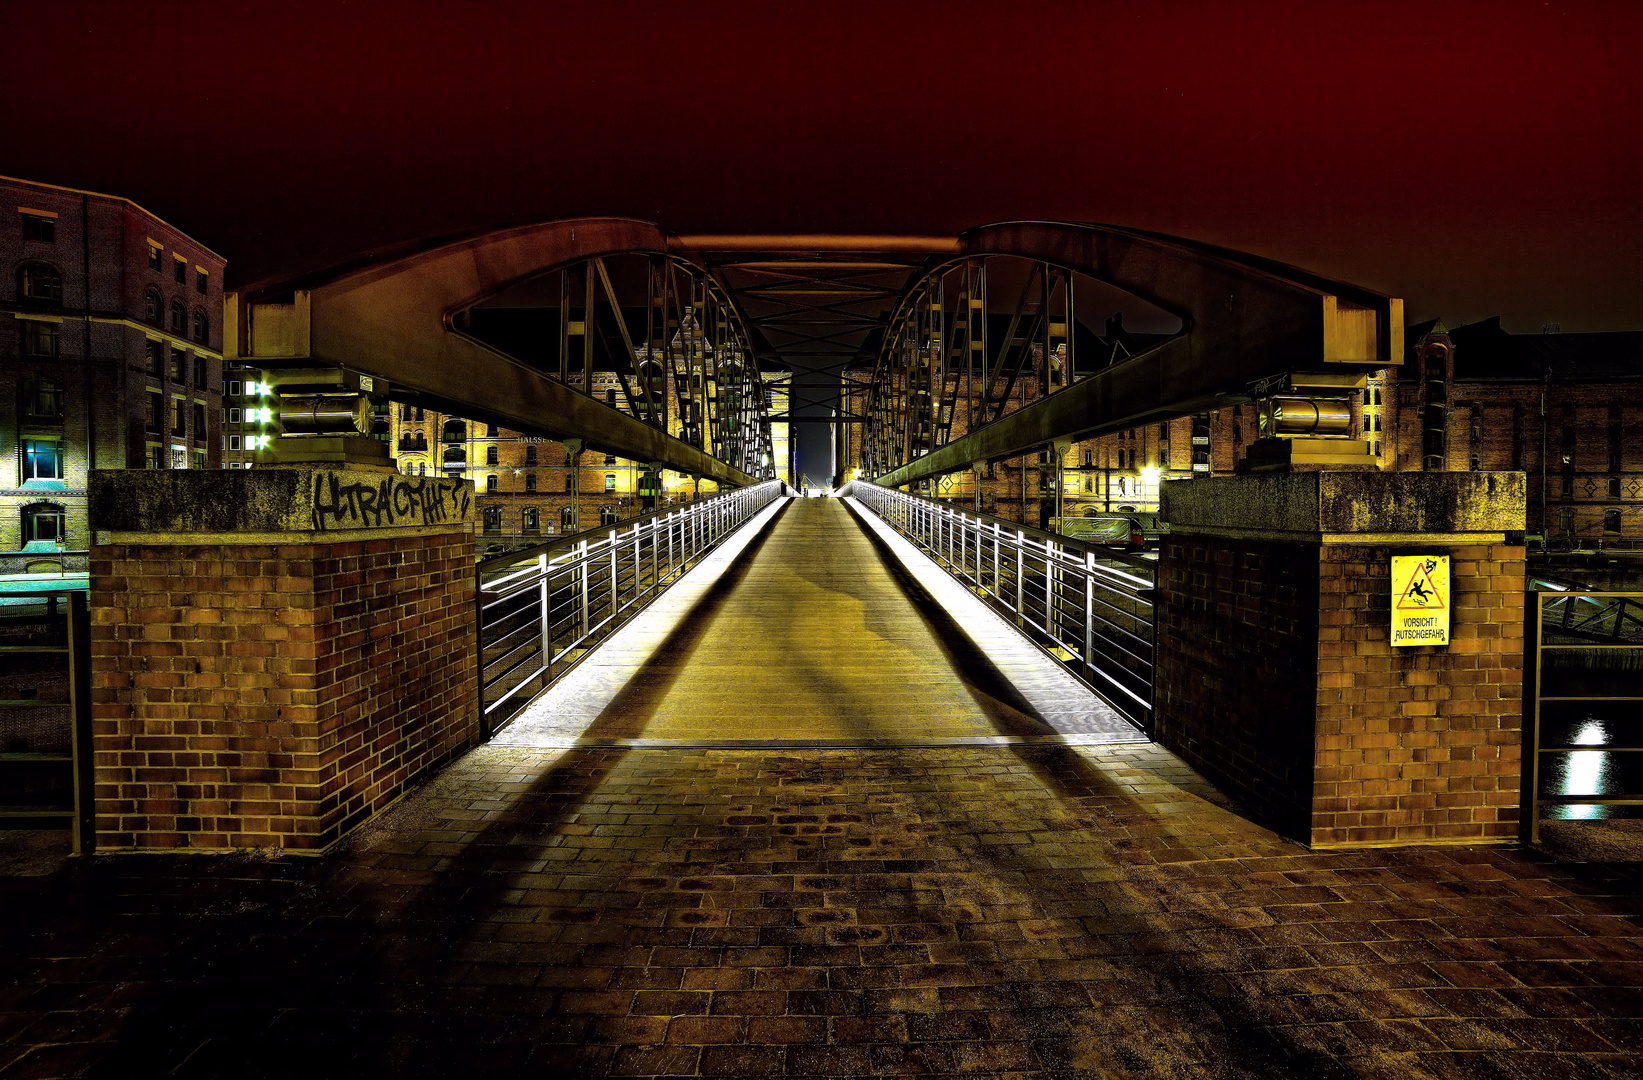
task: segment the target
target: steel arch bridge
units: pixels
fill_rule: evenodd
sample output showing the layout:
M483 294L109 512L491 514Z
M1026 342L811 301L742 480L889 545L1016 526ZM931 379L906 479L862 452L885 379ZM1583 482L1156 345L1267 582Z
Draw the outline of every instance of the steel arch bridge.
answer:
M390 396L540 436L582 440L589 447L739 487L773 475L771 424L828 423L860 434L839 440L866 477L898 487L1050 443L1250 399L1300 381L1350 380L1401 360L1402 301L1249 254L1157 233L1098 223L1015 222L981 226L953 237L853 235L677 235L653 223L619 218L584 218L513 227L371 253L327 271L251 287L229 296L228 358L264 367L339 367L388 382ZM1074 300L1092 288L1125 294L1178 326L1129 355L1091 355L1089 322ZM614 372L622 392L603 401L591 393L593 371ZM534 312L524 331L497 333L496 311ZM770 409L770 385L786 385L786 411Z

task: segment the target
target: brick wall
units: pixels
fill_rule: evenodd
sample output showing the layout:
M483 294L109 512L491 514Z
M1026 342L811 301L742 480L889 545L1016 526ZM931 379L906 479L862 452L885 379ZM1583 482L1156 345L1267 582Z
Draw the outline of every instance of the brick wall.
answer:
M1314 761L1312 743L1318 676L1319 553L1317 545L1172 535L1166 539L1159 559L1155 738L1182 756L1260 820L1289 835L1306 836L1311 812Z
M1311 833L1314 845L1511 840L1517 836L1522 742L1522 684L1524 649L1524 548L1502 545L1392 547L1367 545L1325 545L1320 556L1319 673L1317 696L1317 767ZM1392 648L1389 643L1391 554L1450 553L1453 600L1450 644L1445 647Z
M464 530L346 542L222 546L108 545L92 551L93 685L98 849L271 847L318 852L396 797L406 785L477 741L472 535Z
M1271 827L1319 846L1511 840L1517 832L1520 791L1524 548L1504 545L1325 545L1172 535L1160 557L1157 736ZM1453 611L1449 646L1392 649L1389 642L1390 555L1437 552L1452 555Z

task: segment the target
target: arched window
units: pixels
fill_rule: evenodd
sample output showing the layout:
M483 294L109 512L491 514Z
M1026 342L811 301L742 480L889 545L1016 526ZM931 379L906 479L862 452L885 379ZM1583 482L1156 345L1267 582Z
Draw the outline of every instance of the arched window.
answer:
M192 320L193 339L202 343L207 340L209 329L208 317L204 309L196 308L193 313Z
M461 445L450 445L443 450L442 461L446 464L462 464L466 462L466 451Z
M526 508L523 512L523 528L526 533L536 533L540 531L540 523L539 510L536 508Z
M40 305L60 306L62 302L62 277L55 269L43 263L26 263L19 269L18 297L20 301Z
M1621 530L1621 511L1617 509L1609 509L1604 511L1603 530L1605 534L1619 534Z
M415 435L414 443L415 449L424 451L428 449L427 439L425 433L418 431Z
M575 532L576 527L576 517L575 508L568 506L561 508L561 531L565 533Z
M162 325L163 300L158 290L152 288L145 291L144 298L144 317L145 321L157 327Z
M187 315L186 308L181 300L173 300L170 307L170 331L179 335L186 333L186 321Z
M487 533L500 533L502 524L501 517L502 513L501 508L492 506L483 508L483 531Z
M26 505L22 508L22 538L25 543L43 542L61 545L65 538L65 511L61 505L43 502Z
M459 419L450 419L445 421L442 430L442 441L449 443L466 441L467 435L467 430L465 422Z

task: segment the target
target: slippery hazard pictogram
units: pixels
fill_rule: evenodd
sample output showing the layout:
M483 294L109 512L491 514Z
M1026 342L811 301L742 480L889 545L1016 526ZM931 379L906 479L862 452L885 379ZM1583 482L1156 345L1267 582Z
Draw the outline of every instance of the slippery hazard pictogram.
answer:
M1403 589L1398 606L1404 609L1436 610L1446 608L1444 591L1432 577L1440 564L1439 559L1434 557L1421 557L1414 560L1416 565ZM1447 558L1443 562L1445 585L1447 577Z
M1447 555L1392 556L1391 576L1395 599L1391 606L1390 638L1392 646L1419 646L1448 645L1449 638L1450 559Z

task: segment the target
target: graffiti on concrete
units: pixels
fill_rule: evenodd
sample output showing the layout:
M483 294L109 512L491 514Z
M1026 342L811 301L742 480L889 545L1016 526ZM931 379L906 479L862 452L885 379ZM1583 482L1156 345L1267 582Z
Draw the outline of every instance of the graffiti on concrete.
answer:
M314 476L313 525L315 530L369 528L463 523L471 519L472 489L462 482L433 477L408 477L398 475L362 480L359 473L321 472Z

